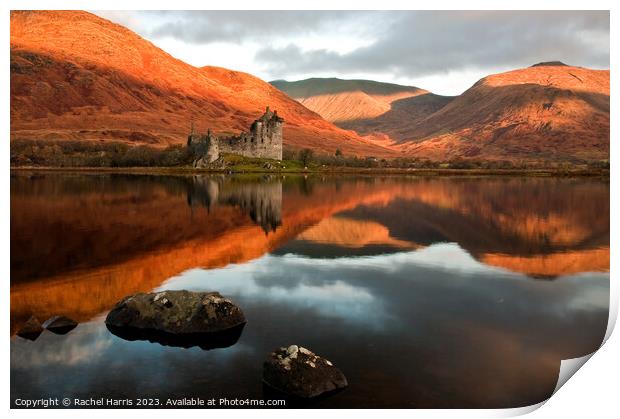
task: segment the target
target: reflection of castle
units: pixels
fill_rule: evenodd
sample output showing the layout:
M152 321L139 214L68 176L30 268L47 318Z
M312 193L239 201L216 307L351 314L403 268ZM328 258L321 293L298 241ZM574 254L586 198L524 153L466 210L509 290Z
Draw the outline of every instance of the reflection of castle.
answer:
M266 233L276 230L281 224L282 192L282 183L278 181L254 183L244 183L228 182L222 177L195 176L187 198L190 206L200 205L210 209L218 205L225 205L236 206L248 214L254 223L261 226Z
M250 132L243 132L239 135L219 138L212 134L210 130L205 134L195 134L193 127L187 141L187 145L195 156L194 167L200 167L205 166L217 160L221 153L228 153L251 157L268 158L282 160L282 127L284 120L267 107L265 113L251 124Z

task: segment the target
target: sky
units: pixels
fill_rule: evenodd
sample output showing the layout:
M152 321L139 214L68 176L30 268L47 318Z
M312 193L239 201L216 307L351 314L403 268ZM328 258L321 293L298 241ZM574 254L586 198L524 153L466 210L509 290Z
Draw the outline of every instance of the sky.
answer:
M602 69L609 69L610 24L608 11L97 11L98 15L128 27L172 55L194 66L213 65L250 73L267 81L282 79L291 81L315 77L335 77L347 79L367 79L420 87L438 94L458 95L486 75L529 66L542 61L561 61L567 64Z

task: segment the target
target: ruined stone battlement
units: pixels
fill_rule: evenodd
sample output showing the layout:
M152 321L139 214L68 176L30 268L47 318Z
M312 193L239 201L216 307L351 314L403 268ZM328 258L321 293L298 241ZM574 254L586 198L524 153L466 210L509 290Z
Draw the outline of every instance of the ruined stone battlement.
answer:
M235 136L217 137L208 130L206 134L195 133L193 127L187 141L187 145L195 156L194 167L204 167L218 160L222 153L228 153L251 157L268 158L282 160L282 143L283 139L282 130L284 120L267 107L265 113L251 124L249 132L244 132Z

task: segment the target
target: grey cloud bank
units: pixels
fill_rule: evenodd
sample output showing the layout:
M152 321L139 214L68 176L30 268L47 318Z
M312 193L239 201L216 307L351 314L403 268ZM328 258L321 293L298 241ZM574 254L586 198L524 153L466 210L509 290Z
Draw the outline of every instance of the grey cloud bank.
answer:
M153 38L166 37L171 37L191 43L202 44L213 42L229 42L238 43L246 41L256 41L269 43L276 37L282 37L312 34L318 34L334 30L365 31L365 26L358 26L358 22L370 21L374 16L386 15L382 12L332 11L166 11L154 12L144 11L145 16L153 17L161 22L147 31Z
M540 61L561 60L573 65L603 68L609 67L609 16L607 12L412 12L403 14L391 22L390 26L374 44L341 55L325 49L305 52L293 44L283 48L263 48L256 55L257 60L266 64L272 72L285 74L329 70L343 72L363 69L368 72L389 73L399 77L415 75L420 76L463 69L508 66L520 67L530 65Z
M448 73L488 74L503 69L519 68L543 61L559 60L568 64L593 68L609 68L610 24L609 11L142 11L138 12L103 12L99 13L130 27L153 42L174 40L190 48L206 48L217 43L234 45L249 57L245 68L235 68L269 79L303 78L328 75L346 78L350 75L372 75L378 79L407 81L427 77L440 77ZM216 55L205 56L203 65L221 65Z

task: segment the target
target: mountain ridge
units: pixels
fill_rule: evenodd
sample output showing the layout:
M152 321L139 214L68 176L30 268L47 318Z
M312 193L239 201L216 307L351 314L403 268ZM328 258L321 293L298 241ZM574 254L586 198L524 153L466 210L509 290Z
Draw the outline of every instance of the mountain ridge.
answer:
M564 161L586 160L591 161L609 159L609 71L567 66L535 66L492 75L483 78L448 104L419 123L399 144L404 152L432 158L468 158Z
M455 159L572 162L609 161L609 71L570 66L558 61L541 62L532 66L484 77L458 97L441 96L417 87L357 79L314 78L293 82L279 80L268 83L250 74L212 66L194 67L172 56L127 28L87 12L73 11L11 11L11 139L121 141L132 144L147 144L157 147L185 143L191 122L201 131L211 130L217 134L236 134L247 129L250 123L269 106L285 118L284 146L290 149L310 148L319 153L332 154L339 149L348 156L409 157L443 161Z
M558 61L537 63L530 67L490 75L479 80L462 94L454 97L436 95L423 89L405 96L384 102L382 108L367 101L351 99L364 93L352 83L338 87L333 86L339 79L329 79L334 92L331 97L323 94L295 97L301 103L343 128L352 130L361 135L383 136L386 143L404 155L442 161L462 159L537 161L596 161L609 159L609 70L595 70L567 65ZM299 94L304 92L298 85L316 83L316 79L307 79L297 83L295 90L286 90L291 84L278 84L285 92ZM305 92L312 92L312 86L305 86ZM365 110L355 106L370 108Z
M119 140L134 144L150 144L157 147L185 143L191 121L201 130L211 129L217 133L236 133L247 129L249 125L268 105L286 119L284 145L292 149L311 148L320 152L332 153L338 148L350 154L388 156L394 152L376 145L353 132L340 129L291 99L274 87L252 75L217 67L194 67L176 58L124 27L87 12L73 11L12 11L11 16L11 138L42 139Z
M353 79L349 80L336 78L311 78L294 82L280 81L272 81L271 84L283 91L306 107L316 112L324 118L346 129L355 130L355 126L347 126L346 123L357 120L377 117L389 111L394 101L429 93L425 90L416 87L359 79Z

